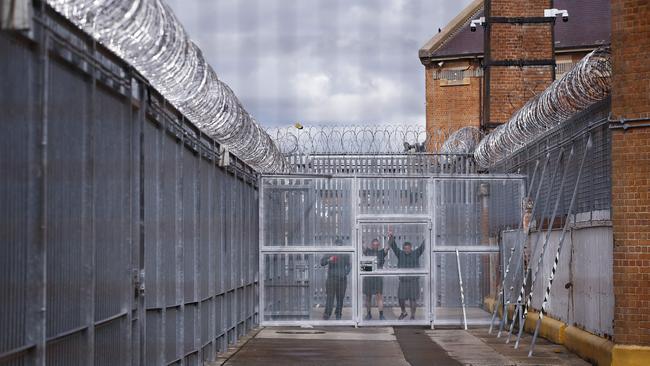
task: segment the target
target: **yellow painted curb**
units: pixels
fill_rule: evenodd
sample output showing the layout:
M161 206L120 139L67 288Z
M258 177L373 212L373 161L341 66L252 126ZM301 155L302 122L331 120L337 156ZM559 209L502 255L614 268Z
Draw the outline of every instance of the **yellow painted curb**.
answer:
M490 297L485 297L484 300L484 305L485 309L492 313L494 310L496 300L494 298Z
M645 346L614 345L611 354L611 366L646 366L650 365L650 347Z
M580 329L569 325L565 330L565 335L564 344L566 348L588 361L599 366L608 366L612 365L612 349L614 346L612 342L608 340Z
M484 305L485 309L492 313L494 312L494 308L496 305L496 301L494 298L490 297L485 297L484 300ZM513 304L509 304L507 309L509 319L511 319L513 315L515 307L515 305ZM500 306L498 313L498 317L502 317L503 312L503 308L501 307Z
M540 336L545 338L556 344L564 344L565 340L565 331L567 327L565 323L549 317L544 317L541 323L539 334Z
M539 335L540 336L556 344L564 344L566 324L565 323L549 317L545 315L540 326ZM539 313L530 311L532 312L528 312L524 328L528 333L533 333L535 329L537 321L539 318Z

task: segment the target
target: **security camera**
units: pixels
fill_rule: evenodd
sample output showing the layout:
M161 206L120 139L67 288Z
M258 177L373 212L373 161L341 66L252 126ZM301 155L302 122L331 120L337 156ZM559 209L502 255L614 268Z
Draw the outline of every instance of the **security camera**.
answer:
M475 32L477 28L478 25L482 25L481 26L485 24L485 17L480 17L479 19L475 19L471 21L470 26L470 30L471 32Z
M569 15L567 10L561 10L557 9L553 8L555 9L545 9L544 12L544 16L547 17L553 18L557 16L557 15L561 15L562 17L562 21L564 22L568 22L568 19Z

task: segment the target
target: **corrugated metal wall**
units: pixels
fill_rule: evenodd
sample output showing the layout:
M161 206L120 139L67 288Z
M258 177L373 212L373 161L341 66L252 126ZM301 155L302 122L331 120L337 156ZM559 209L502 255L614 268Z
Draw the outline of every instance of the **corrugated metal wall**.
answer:
M3 242L0 247L0 365L196 365L213 357L257 324L258 206L256 173L232 156L230 167L220 167L219 146L192 126L127 66L54 13L37 11L31 32L21 33L0 32L0 106L3 131L0 135L0 221Z
M558 270L554 282L547 311L550 316L604 337L611 336L613 332L614 293L612 267L612 228L608 223L597 226L587 225L583 222L573 226L565 239L564 248L558 264ZM561 230L555 230L550 233L548 248L544 253L533 291L532 306L538 310L541 306L548 280L561 234ZM532 272L537 271L536 260L541 254L542 244L546 238L546 231L536 231L529 236L529 245L534 246L530 256L533 267ZM523 239L521 234L514 231L505 231L503 234L504 242L520 246ZM518 278L511 295L511 303L515 303L521 286L521 278ZM527 291L531 290L529 281Z

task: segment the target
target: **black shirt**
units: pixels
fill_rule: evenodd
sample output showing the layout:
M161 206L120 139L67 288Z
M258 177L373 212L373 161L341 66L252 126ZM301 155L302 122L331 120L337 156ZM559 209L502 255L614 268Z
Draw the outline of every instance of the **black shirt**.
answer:
M349 254L327 254L323 256L320 262L321 266L328 266L328 277L344 279L351 271L351 262ZM330 260L331 256L335 258L334 261Z
M419 257L423 254L425 246L423 242L418 248L411 251L411 253L407 253L397 247L394 237L390 237L389 244L398 259L398 268L419 268Z
M375 249L366 247L365 247L363 249L363 254L366 256L376 256L377 260L377 268L379 269L383 268L387 254L386 250L382 248Z

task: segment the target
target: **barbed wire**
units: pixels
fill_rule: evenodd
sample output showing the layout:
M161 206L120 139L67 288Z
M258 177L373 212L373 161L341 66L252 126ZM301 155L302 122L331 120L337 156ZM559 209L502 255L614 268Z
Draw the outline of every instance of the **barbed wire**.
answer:
M389 154L409 152L438 152L446 139L454 132L447 129L431 129L427 131L423 125L410 124L396 125L370 125L364 126L328 126L322 125L303 127L292 126L266 129L282 153L286 155L309 154L339 154L343 153L354 154Z
M491 133L481 140L474 153L475 159L479 165L485 168L499 162L507 156L546 131L562 123L578 112L597 102L605 99L610 94L612 69L611 60L611 51L609 47L601 47L591 52L577 63L572 69L550 85L546 90L529 100L521 109L514 113L510 120L505 124L501 125Z
M133 66L166 98L193 123L255 169L265 172L280 172L288 170L286 161L269 136L243 107L231 89L217 77L216 73L205 60L199 47L191 41L181 24L167 4L160 0L47 0L48 4Z
M440 149L440 153L447 154L472 154L478 144L484 136L484 134L479 128L469 126L461 128L454 132L445 140Z

